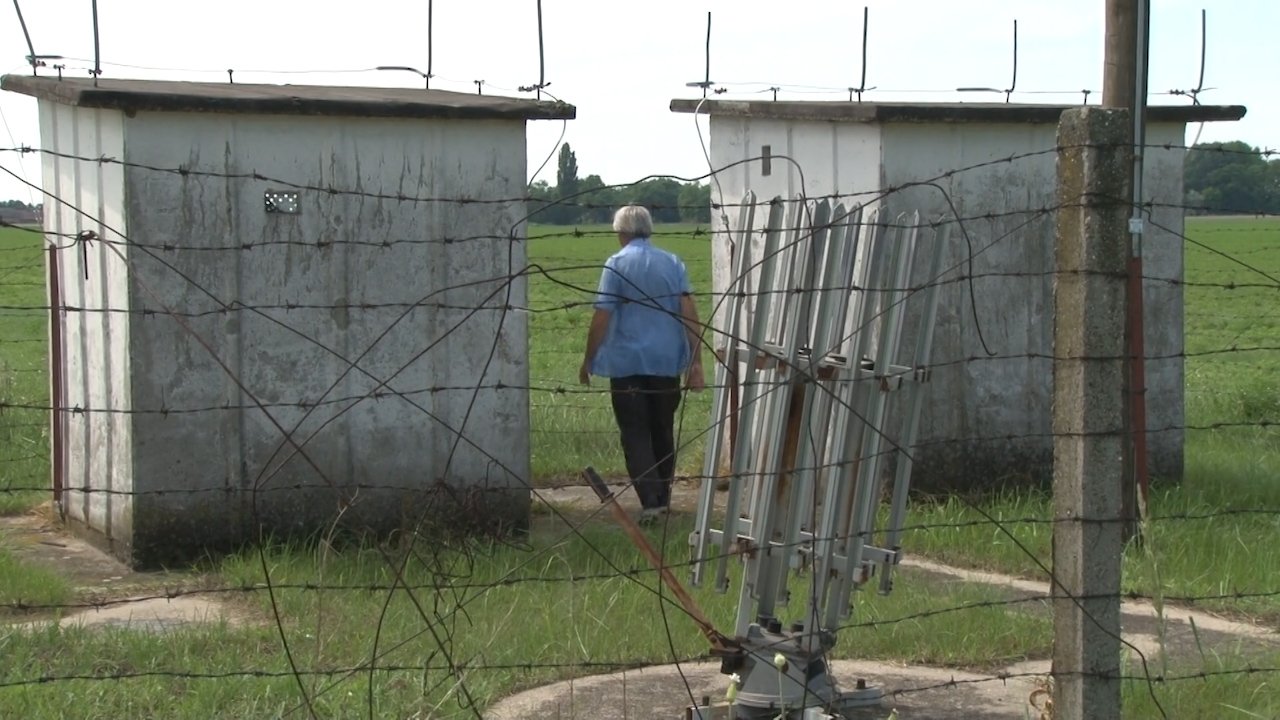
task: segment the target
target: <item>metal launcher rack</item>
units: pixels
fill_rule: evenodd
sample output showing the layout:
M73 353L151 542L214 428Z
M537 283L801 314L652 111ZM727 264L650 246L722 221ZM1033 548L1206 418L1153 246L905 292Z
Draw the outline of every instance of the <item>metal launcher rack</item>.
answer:
M892 590L892 569L901 560L900 536L906 513L912 461L936 316L938 275L949 232L921 224L919 212L882 223L879 210L800 199L759 203L752 192L745 196L734 240L733 272L726 297L723 347L715 375L712 431L709 435L695 528L690 537L695 587L710 579L719 593L730 589L730 564L741 568L737 622L730 641L737 651L722 656L722 672L732 675L729 706L694 705L685 717L808 720L838 718L857 707L878 706L883 692L859 681L854 689L841 690L828 670L827 654L835 643L839 623L850 615L852 594L878 574L881 594ZM901 364L907 303L922 304L909 363ZM811 583L785 628L778 610L792 604L792 578L807 573ZM928 282L916 291L909 288L915 256L924 235ZM729 462L728 489L721 527L716 528L716 487L725 459ZM887 523L877 526L879 510L888 501ZM892 437L885 432L891 417L901 423ZM767 213L761 230L756 229L756 213Z

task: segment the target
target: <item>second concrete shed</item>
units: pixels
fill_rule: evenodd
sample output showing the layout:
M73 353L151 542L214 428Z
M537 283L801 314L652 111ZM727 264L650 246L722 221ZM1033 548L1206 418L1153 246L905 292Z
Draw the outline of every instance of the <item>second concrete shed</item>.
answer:
M750 190L760 198L838 195L841 202L874 205L891 214L920 210L924 218L963 219L953 229L953 245L942 266L951 270L943 279L971 278L942 285L933 354L934 371L917 447L914 485L924 489L965 489L996 485L1045 484L1051 476L1052 298L1056 188L1056 130L1064 106L1005 104L905 104L832 102L672 100L671 111L710 115L710 156L723 197L730 227L736 227L737 202ZM1145 243L1147 399L1151 472L1156 476L1181 477L1184 424L1183 329L1183 150L1187 123L1238 120L1246 110L1238 106L1150 107L1145 198L1154 204ZM713 245L714 291L722 294L729 283L729 240L719 231Z

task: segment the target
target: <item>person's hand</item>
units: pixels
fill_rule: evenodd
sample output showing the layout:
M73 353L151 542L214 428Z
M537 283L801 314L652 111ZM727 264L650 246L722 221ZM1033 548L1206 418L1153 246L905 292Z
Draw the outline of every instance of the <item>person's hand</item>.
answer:
M687 375L687 386L690 391L695 392L701 391L705 386L704 370L700 361L694 361L689 368Z
M588 364L584 361L580 367L578 377L580 384L585 385L590 385L590 373Z

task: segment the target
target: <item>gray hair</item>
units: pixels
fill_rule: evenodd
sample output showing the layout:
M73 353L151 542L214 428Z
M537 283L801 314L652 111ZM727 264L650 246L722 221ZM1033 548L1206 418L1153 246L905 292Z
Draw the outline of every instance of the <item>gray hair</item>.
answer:
M615 213L612 226L614 231L622 235L633 238L640 237L649 237L652 233L652 220L649 211L641 205L631 204L618 209Z

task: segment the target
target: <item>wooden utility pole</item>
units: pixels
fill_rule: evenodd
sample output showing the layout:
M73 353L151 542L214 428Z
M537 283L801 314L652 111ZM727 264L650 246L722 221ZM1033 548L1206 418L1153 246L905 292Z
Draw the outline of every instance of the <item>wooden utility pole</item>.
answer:
M1106 16L1103 96L1102 103L1103 107L1128 109L1132 117L1136 97L1137 53L1137 21L1139 0L1106 0Z

